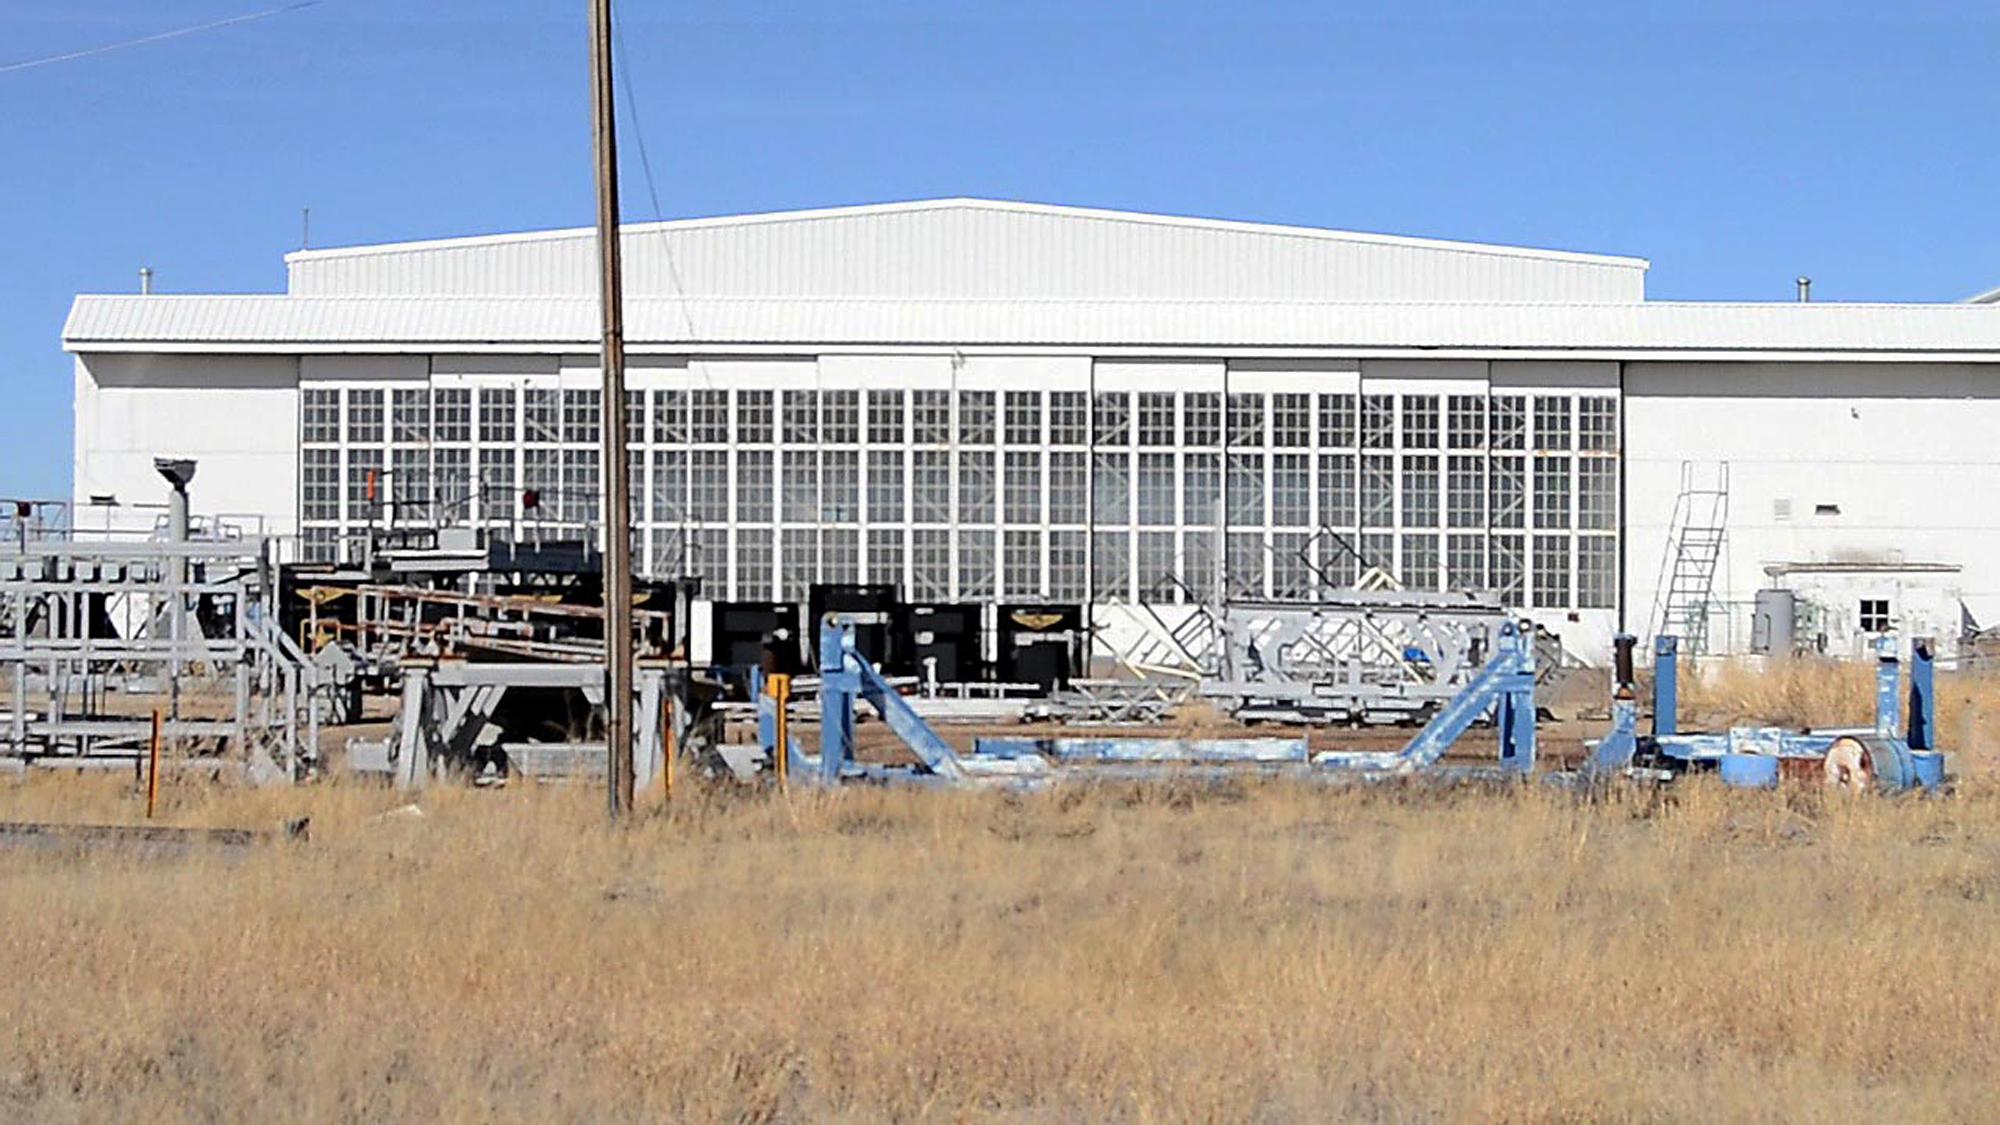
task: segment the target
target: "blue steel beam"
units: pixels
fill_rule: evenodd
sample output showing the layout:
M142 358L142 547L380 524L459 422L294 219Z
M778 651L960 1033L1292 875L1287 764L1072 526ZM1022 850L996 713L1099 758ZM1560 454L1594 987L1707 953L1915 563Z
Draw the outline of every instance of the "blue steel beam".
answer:
M847 631L830 616L820 625L821 782L829 786L838 784L845 767L852 758L856 701L860 694L860 677L847 640Z
M1877 640L1877 659L1875 729L1877 736L1894 737L1900 724L1900 702L1898 695L1900 668L1896 653L1895 637L1886 635Z
M1936 725L1936 701L1934 659L1930 640L1918 639L1913 643L1910 666L1909 709L1906 741L1913 751L1930 751L1934 749Z
M1678 636L1660 635L1655 638L1653 734L1657 737L1678 734L1678 719L1677 664Z
M974 741L974 754L984 757L1014 758L1036 753L1060 762L1227 763L1305 764L1309 757L1305 738L1175 739L1125 737L1109 738L1080 738L982 737Z

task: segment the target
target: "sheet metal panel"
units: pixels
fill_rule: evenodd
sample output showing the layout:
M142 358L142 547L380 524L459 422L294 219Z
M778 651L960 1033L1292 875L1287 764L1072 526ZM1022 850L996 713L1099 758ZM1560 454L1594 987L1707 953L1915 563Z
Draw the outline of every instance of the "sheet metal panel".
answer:
M623 233L626 288L630 295L1104 299L1636 301L1642 299L1646 263L1638 259L1281 226L979 200L943 200L628 226ZM595 291L593 231L579 229L293 253L287 259L292 295L588 296Z
M1707 304L1357 304L1293 302L678 299L641 297L627 300L627 339L636 344L921 345L1067 345L1088 346L1538 349L1627 351L2000 352L2000 310L1979 305ZM278 296L154 296L79 296L63 332L73 352L120 344L267 346L346 344L574 346L581 354L595 345L595 300L568 298L305 298Z

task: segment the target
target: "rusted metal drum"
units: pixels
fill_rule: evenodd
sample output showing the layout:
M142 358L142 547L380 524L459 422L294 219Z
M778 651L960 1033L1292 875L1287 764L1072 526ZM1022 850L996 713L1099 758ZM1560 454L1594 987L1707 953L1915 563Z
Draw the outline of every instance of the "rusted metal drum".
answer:
M1827 787L1859 793L1878 789L1885 792L1904 792L1920 783L1917 763L1907 745L1898 739L1869 735L1841 736L1833 742L1824 760L1824 776Z
M1824 773L1823 759L1818 756L1784 756L1779 759L1781 784L1785 786L1803 786L1814 787L1822 784Z

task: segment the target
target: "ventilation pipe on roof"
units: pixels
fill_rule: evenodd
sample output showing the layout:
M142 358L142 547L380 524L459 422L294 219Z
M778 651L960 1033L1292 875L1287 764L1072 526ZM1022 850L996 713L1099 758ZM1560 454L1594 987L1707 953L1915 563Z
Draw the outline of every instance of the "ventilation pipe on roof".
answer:
M1801 276L1796 279L1797 289L1797 300L1802 303L1810 302L1812 281L1811 277Z
M139 271L140 295L148 295L152 294L153 270L148 266L142 266Z

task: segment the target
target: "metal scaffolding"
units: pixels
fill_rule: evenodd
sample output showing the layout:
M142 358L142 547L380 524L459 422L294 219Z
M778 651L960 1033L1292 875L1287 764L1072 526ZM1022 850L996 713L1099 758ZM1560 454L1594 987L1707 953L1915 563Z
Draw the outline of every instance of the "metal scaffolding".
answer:
M1236 600L1179 607L1138 603L1099 609L1099 635L1126 638L1108 649L1115 667L1159 698L1178 700L1197 696L1214 701L1239 718L1313 722L1408 723L1422 720L1465 687L1491 651L1498 627L1509 618L1502 605L1470 594L1377 590L1326 591L1313 601Z
M6 722L8 754L20 761L128 761L142 753L151 734L153 709L163 711L162 734L168 745L193 756L230 761L263 778L295 777L315 759L322 700L321 670L278 628L274 605L274 542L267 539L88 541L59 535L37 538L22 535L0 545L0 666L10 691Z

